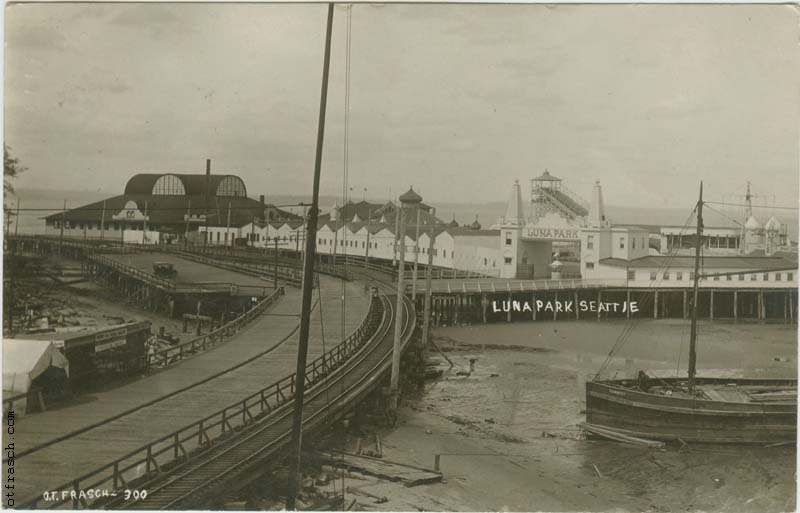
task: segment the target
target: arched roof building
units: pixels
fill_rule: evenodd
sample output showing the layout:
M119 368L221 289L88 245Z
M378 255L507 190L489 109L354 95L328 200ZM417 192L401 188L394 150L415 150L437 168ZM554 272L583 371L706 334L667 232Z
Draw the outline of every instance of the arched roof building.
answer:
M235 175L223 175L181 174L168 173L164 174L136 174L128 182L125 188L124 194L184 196L233 197L247 197L247 191L243 180Z
M248 198L246 185L240 176L229 174L211 174L209 160L205 174L154 173L136 174L128 180L122 195L45 217L46 228L61 229L61 222L69 230L89 228L93 233L101 229L108 230L144 229L168 232L180 235L197 230L199 226L221 226L240 227L256 221L260 222L297 220L301 217L265 203L263 194L259 200Z

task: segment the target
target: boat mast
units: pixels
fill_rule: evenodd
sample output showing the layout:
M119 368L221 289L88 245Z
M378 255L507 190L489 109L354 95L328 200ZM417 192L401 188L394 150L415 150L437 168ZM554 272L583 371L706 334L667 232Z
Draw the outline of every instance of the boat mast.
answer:
M288 479L288 491L286 505L286 510L296 510L296 494L301 462L302 430L302 419L305 384L305 371L307 356L310 323L311 303L313 289L314 265L316 257L316 236L318 216L319 190L324 136L331 44L331 38L334 4L329 2L328 7L320 107L315 165L312 194L312 201L308 214L307 230L308 235L305 241L305 252L303 266L301 316L296 370L294 412L292 431L292 457Z
M701 254L703 225L702 217L703 199L703 183L701 180L699 198L697 205L697 223L696 250L694 266L693 295L689 355L688 380L689 393L693 391L696 368L696 350L697 328L698 295L700 258Z

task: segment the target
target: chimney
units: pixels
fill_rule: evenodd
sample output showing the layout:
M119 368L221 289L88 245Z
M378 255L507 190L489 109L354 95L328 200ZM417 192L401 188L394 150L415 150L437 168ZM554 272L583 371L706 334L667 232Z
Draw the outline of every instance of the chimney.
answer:
M205 192L206 202L210 201L211 192L210 189L210 184L211 164L211 160L207 158L206 163L206 167L205 188Z
M261 219L262 223L266 221L267 216L266 214L265 199L265 195L261 194L259 197L261 215Z

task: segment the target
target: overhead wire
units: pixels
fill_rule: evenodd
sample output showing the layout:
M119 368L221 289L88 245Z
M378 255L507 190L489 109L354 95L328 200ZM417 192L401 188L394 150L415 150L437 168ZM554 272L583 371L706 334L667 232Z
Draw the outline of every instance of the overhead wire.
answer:
M733 203L728 203L712 201L704 201L704 205L710 204L714 204L727 206L742 207L747 207L763 209L786 210L793 210L795 211L800 210L800 207L780 206L775 205L771 206L766 205L764 206Z
M630 322L621 332L602 364L600 368L591 381L597 380L610 364L616 355L629 340L630 336L637 325L636 323ZM652 289L659 286L663 282L664 276L664 270L669 268L671 263L677 254L677 248L671 248L670 252L667 257L660 266L656 269L656 280L652 281L647 288ZM697 209L696 206L687 218L679 234L682 235L689 225ZM650 296L646 296L643 302L643 306L648 307L651 300Z
M344 105L343 163L343 178L342 182L343 204L343 210L347 208L348 202L349 178L349 142L350 120L350 94L351 60L352 20L352 4L345 5L346 13L346 31L345 64ZM346 339L347 280L341 279L341 297L340 344L344 343ZM343 267L345 279L348 273L348 251L347 228L343 232L344 261ZM346 501L346 493L344 465L341 464L341 490L343 507ZM340 452L343 463L345 438L341 437ZM343 379L340 383L340 394L344 394L344 384ZM342 218L342 223L346 224L346 219Z

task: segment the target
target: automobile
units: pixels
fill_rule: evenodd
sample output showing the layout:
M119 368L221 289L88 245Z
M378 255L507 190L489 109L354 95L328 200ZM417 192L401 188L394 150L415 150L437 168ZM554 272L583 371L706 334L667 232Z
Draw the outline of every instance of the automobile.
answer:
M153 262L153 268L155 276L165 278L173 278L177 275L177 271L172 263L166 262Z

